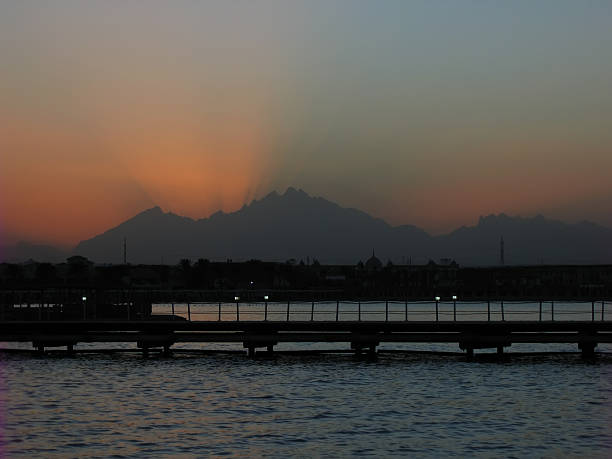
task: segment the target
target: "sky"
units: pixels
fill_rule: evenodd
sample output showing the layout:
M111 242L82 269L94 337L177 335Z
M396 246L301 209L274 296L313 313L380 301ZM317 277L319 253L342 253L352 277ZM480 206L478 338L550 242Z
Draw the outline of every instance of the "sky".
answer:
M193 0L157 1L0 1L0 244L21 240L70 246L108 229L143 210L159 204L164 210L196 218L206 217L220 209L230 212L271 192L293 186L348 207L356 207L393 224L414 224L436 235L477 221L479 216L502 212L524 216L539 214L568 221L588 220L612 226L612 1L444 1L440 0L334 1Z

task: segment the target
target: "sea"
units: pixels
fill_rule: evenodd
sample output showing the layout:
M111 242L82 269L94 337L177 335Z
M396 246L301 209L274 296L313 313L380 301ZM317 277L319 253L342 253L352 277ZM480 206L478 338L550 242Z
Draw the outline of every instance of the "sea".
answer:
M146 358L131 345L78 344L75 356L57 351L40 356L24 343L2 343L0 354L0 457L54 458L75 457L434 457L612 457L612 346L599 345L597 358L583 360L574 345L513 345L502 359L483 349L469 362L455 344L382 344L377 358L359 357L349 353L309 354L299 352L316 349L346 351L348 344L283 344L273 356L248 359L240 344L178 344L172 357L152 353ZM210 305L175 305L175 313L212 318L216 306ZM539 305L522 306L517 314L539 314ZM222 319L228 319L235 305L223 304ZM308 304L296 307L294 314L310 315ZM381 304L371 311L364 304L362 313L383 314ZM156 305L154 312L165 313L172 305ZM354 305L344 305L346 318L355 312ZM261 305L251 305L251 315L261 314ZM564 310L579 317L574 304ZM401 304L394 310L399 321L402 311ZM590 304L580 314L591 316ZM444 304L445 313L452 314L451 305ZM559 304L556 314L563 314L563 306ZM432 312L423 308L418 314ZM284 314L277 304L279 317Z

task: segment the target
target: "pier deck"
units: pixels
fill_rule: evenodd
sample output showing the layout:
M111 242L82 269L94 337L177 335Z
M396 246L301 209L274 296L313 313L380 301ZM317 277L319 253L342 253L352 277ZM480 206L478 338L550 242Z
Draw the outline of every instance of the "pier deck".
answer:
M265 348L266 352L272 352L274 346L280 343L348 343L355 352L365 351L373 354L381 343L455 343L471 357L474 349L496 348L498 353L502 353L504 348L516 343L563 343L576 344L584 356L592 356L599 343L612 343L612 321L518 321L514 322L452 321L417 321L411 322L393 321L196 321L174 320L81 320L77 321L13 321L0 323L0 342L31 342L35 348L42 352L49 347L66 346L70 352L77 343L134 343L146 353L156 349L169 353L172 345L179 343L241 343L251 357L255 355L256 349Z

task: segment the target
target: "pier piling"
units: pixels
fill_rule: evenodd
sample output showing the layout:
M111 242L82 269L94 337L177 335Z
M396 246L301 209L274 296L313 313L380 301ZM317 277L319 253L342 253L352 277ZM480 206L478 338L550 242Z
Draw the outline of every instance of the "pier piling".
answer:
M583 342L578 344L579 350L580 348L582 358L590 358L588 359L595 357L595 351L596 345L597 344L588 342L588 343Z

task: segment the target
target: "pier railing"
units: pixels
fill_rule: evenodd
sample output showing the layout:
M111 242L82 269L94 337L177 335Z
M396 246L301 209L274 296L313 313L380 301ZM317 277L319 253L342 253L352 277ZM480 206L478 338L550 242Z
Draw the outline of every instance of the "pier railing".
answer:
M612 318L611 302L603 300L595 301L484 301L399 301L395 300L381 301L337 301L285 302L198 302L159 304L152 305L152 317L167 317L171 319L195 321L368 321L503 321L603 321Z
M457 321L482 321L493 322L516 321L606 321L612 319L612 300L542 300L532 301L503 300L469 301L454 299L450 300L438 298L433 300L363 300L274 301L268 298L262 301L245 301L236 296L235 301L187 301L179 296L175 302L136 301L128 298L116 300L111 303L95 301L85 296L63 302L31 302L37 299L16 296L13 302L0 304L0 321L23 320L93 320L104 319L137 320L149 319L158 320L217 321L321 321L337 322L346 321L367 322L426 321L430 322Z

